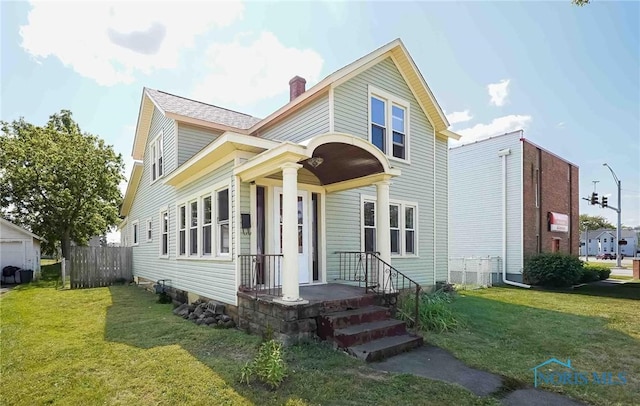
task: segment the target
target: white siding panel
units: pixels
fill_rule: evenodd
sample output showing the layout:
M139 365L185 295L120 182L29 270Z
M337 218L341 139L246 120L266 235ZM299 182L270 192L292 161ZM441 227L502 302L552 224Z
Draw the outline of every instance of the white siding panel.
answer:
M522 220L522 155L518 133L496 137L449 150L449 247L450 257L461 257L502 256L502 226L503 222L502 205L502 158L498 156L498 151L508 147L512 152L507 158L507 273L520 273L523 265L522 238L521 234Z
M295 113L290 117L264 131L260 131L258 135L263 138L281 141L290 141L296 143L303 141L317 135L329 132L329 109L328 96L324 95L300 111Z
M368 139L368 111L369 107L368 92L368 84L410 102L409 134L410 164L391 160L391 165L402 170L401 176L393 179L390 189L390 199L418 202L418 257L392 258L392 265L400 271L424 285L434 284L434 137L433 130L427 118L392 60L388 58L334 89L334 127L336 132L342 132ZM327 237L328 277L338 274L336 260L331 258L336 250L360 250L360 229L361 225L360 202L360 194L376 196L375 187L327 195ZM441 182L446 182L446 168L436 173L440 179L439 186L444 189ZM447 257L447 245L442 244L437 255ZM446 273L446 265L437 271L437 280ZM441 224L446 221L446 209L439 213Z

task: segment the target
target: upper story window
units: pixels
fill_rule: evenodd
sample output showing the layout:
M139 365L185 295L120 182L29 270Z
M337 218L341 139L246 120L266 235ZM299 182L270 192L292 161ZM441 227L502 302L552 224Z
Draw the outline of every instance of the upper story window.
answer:
M163 175L163 132L161 131L156 138L152 141L151 146L151 153L152 163L151 174L152 182L154 181Z
M409 160L409 136L408 132L409 110L409 103L397 97L369 85L370 117L370 127L369 136L370 142L390 157L405 160Z

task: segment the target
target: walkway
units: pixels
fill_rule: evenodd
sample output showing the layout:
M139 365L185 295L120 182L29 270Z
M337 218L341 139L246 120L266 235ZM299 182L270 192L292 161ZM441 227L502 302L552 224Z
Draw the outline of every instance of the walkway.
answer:
M500 399L503 405L512 406L544 406L548 405L567 406L583 406L584 404L562 395L529 387L512 388L498 375L468 367L448 352L440 348L432 346L425 346L409 352L398 355L381 362L369 364L372 368L382 371L409 374L460 385L480 397L494 396Z

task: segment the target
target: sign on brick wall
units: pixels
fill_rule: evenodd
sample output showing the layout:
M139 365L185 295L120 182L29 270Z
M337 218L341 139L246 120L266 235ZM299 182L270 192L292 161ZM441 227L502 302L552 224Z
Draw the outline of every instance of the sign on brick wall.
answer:
M553 212L548 212L548 217L549 231L562 232L569 232L569 216L566 214L557 213Z

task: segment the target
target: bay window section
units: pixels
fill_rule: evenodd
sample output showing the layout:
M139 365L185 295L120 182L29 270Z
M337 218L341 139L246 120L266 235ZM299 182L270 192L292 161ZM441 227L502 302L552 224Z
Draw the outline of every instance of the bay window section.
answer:
M390 248L391 254L395 257L417 256L417 251L416 247L417 235L416 221L417 215L417 204L410 202L394 201L392 200L389 205L390 225ZM380 250L376 245L376 216L375 212L377 203L375 197L367 197L362 199L362 223L361 246L363 251L368 252L376 252Z
M198 201L194 201L189 204L190 209L189 218L189 244L190 248L189 253L191 255L197 256L198 252Z
M202 237L202 255L211 255L212 251L212 200L211 196L206 196L203 200L203 214Z
M182 204L179 208L179 250L178 255L186 255L186 206Z

